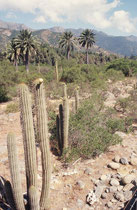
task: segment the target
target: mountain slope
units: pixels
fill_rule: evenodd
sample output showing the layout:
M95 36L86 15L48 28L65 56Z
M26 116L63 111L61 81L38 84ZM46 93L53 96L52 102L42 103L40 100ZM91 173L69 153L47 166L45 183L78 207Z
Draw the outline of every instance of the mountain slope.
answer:
M28 27L23 24L14 23L10 22L7 22L0 20L0 28L3 29L16 30L30 29Z
M94 48L92 49L96 49L96 51L100 52L100 48L102 48L106 51L107 51L125 56L129 56L133 55L137 56L137 37L135 36L115 36L110 36L100 31L94 31L95 33L96 44ZM82 28L78 29L74 29L70 28L69 29L65 29L61 27L52 27L52 28L33 31L33 34L38 36L38 38L44 42L47 42L49 45L58 47L58 42L62 33L65 31L73 31L71 32L75 35L74 36L78 37L83 30ZM10 39L15 36L20 32L18 31L24 29L28 28L25 25L21 24L11 23L7 23L3 21L0 21L0 50L2 50Z

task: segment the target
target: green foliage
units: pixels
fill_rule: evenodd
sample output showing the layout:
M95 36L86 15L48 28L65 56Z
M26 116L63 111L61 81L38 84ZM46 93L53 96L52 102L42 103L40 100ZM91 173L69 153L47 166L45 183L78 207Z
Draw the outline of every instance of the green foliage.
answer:
M120 58L122 59L116 59L116 60L111 62L111 63L107 65L107 70L112 69L116 70L117 71L122 71L125 76L130 76L134 74L137 74L137 62L136 60L132 60L124 58Z
M116 144L121 142L121 138L117 135L115 133L116 131L120 131L127 132L129 127L131 126L132 122L131 120L126 118L124 119L120 119L115 116L115 110L109 109L104 111L103 104L103 100L102 96L95 93L95 94L92 95L91 99L86 100L79 109L76 115L72 115L70 121L70 131L69 140L70 138L71 151L67 161L71 161L75 159L80 157L85 158L90 158L99 154L107 150L108 146Z
M123 72L119 71L117 71L114 69L110 69L106 71L108 72L105 73L106 77L108 77L109 80L110 78L113 82L124 79L124 75Z
M7 90L2 86L0 86L0 103L2 102L6 102L10 99L9 98L7 95Z
M7 115L9 113L15 113L19 111L19 104L17 103L11 103L7 105L5 113L6 111Z
M69 60L70 56L70 52L73 51L74 47L74 40L73 35L71 31L67 32L68 31L64 32L60 38L59 42L59 46L60 48L64 48L66 52L67 59Z

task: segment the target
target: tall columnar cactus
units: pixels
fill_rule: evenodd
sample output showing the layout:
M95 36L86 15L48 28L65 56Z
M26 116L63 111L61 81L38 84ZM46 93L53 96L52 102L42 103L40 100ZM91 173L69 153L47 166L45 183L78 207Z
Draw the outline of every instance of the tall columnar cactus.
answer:
M63 107L61 103L59 106L59 115L57 115L56 120L57 135L58 143L60 154L61 157L63 150L63 143L64 145L63 140Z
M67 87L65 83L63 83L64 87L63 88L63 107L62 104L59 106L59 115L57 117L56 121L57 129L57 133L58 143L60 151L60 155L62 155L62 152L65 151L67 152L66 157L68 153L67 149L68 151L68 139L69 123L69 102L67 94Z
M17 210L25 210L23 199L22 191L21 180L19 168L19 165L17 153L16 142L15 135L13 133L9 133L7 137L7 143L8 153L8 157L10 169L12 183L12 187L13 195L16 207Z
M29 191L29 195L30 201L29 199L30 205L31 210L40 210L39 204L39 200L37 199L38 197L38 191L36 187L32 186L30 186Z
M77 89L75 91L75 111L76 113L79 107L79 87L77 87Z
M64 144L63 145L64 149L68 149L68 137L69 123L69 102L68 98L64 98L63 101L63 134L64 138L63 136L63 142Z
M59 82L59 78L58 65L58 61L56 59L56 64L55 68L56 78L57 84Z
M69 101L67 95L67 87L65 83L64 85L64 90L63 105L63 147L65 150L68 149L68 138L69 122Z
M42 189L40 201L40 206L41 210L46 210L50 208L49 195L50 188L51 170L51 164L50 149L49 145L48 128L48 119L47 115L46 106L45 91L43 82L39 81L41 80L36 80L38 81L35 81L35 100L36 108L37 124L38 136L39 140L41 152L42 168Z
M21 84L19 87L20 99L21 117L21 120L23 136L24 149L25 157L26 176L27 182L27 192L29 189L29 187L33 185L35 187L37 187L37 171L36 156L36 152L35 139L33 123L32 110L31 97L28 88L25 84Z

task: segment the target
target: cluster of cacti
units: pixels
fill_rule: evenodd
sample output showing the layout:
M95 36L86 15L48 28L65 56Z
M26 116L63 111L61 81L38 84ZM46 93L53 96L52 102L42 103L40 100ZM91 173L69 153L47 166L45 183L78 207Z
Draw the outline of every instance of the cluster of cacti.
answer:
M67 151L68 149L68 139L69 123L69 102L67 94L67 88L66 84L64 84L63 95L63 107L62 104L59 106L59 115L57 115L57 120L56 118L57 126L57 134L58 142L60 153L61 155L63 151L69 152Z
M49 195L50 184L51 170L50 149L49 145L48 130L47 114L46 109L45 94L44 87L42 79L37 79L34 84L35 94L35 99L37 122L37 134L38 140L40 147L41 152L42 172L42 187L41 194L39 197L38 189L37 172L36 149L36 141L34 133L33 119L32 112L31 96L27 86L25 84L21 84L19 87L20 102L21 114L21 121L23 136L24 151L25 159L25 163L27 191L27 197L28 197L26 206L24 203L22 191L21 181L19 169L18 156L17 158L16 142L14 134L10 133L8 136L8 153L9 161L11 176L12 190L13 194L13 198L8 202L12 209L21 210L29 209L32 210L46 210L50 208Z

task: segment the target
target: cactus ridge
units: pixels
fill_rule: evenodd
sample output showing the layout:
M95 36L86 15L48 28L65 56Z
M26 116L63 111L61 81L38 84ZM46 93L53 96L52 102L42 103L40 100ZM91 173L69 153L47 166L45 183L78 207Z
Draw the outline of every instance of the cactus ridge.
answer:
M38 136L40 144L41 153L42 167L42 190L40 200L40 204L41 210L49 209L50 204L49 201L50 180L51 178L51 163L50 150L48 132L48 119L47 115L46 106L45 91L43 83L38 86L36 86L35 90L35 101L37 109L36 113L37 117L37 122Z
M21 180L19 168L18 157L17 153L16 142L15 135L13 133L9 133L7 137L7 141L8 157L9 163L11 176L12 182L13 196L15 201L16 207L19 210L25 210L23 199L22 192Z
M20 85L20 98L21 116L21 120L23 136L24 149L25 157L26 176L27 178L27 189L32 185L37 187L37 173L36 154L35 137L34 130L32 113L31 98L28 88L25 84L21 84L23 85Z
M38 198L37 200L38 196L38 191L36 187L32 186L30 186L29 191L29 196L30 206L31 210L40 210L39 203Z

